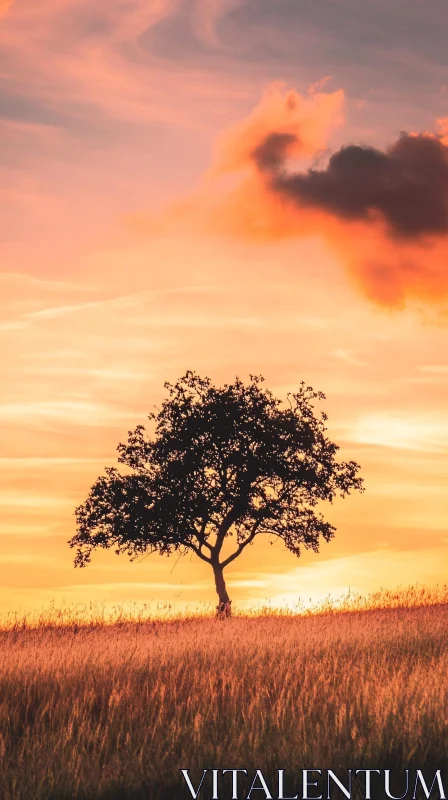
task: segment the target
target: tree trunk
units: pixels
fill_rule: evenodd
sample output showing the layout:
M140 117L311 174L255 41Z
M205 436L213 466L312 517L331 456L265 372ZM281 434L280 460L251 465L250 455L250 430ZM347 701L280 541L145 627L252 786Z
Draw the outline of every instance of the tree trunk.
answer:
M223 568L218 564L213 566L216 590L218 595L219 601L217 608L217 616L220 620L231 616L231 601L227 592L226 586L223 574Z

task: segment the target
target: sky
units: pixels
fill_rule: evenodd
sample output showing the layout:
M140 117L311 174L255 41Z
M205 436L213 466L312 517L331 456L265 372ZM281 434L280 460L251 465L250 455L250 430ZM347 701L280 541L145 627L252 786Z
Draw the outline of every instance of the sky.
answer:
M448 358L448 65L446 0L124 0L15 0L0 3L0 344L3 364L0 386L0 612L76 603L171 603L181 607L216 602L210 568L193 557L180 560L152 556L134 563L108 552L96 552L88 568L75 571L68 541L75 533L74 511L106 466L116 465L116 446L165 396L164 384L192 369L220 384L258 372L280 398L303 381L324 392L329 434L340 446L340 457L359 461L367 490L322 509L338 530L332 542L297 559L278 544L256 541L226 572L233 604L284 603L421 583L431 586L445 582L448 562Z

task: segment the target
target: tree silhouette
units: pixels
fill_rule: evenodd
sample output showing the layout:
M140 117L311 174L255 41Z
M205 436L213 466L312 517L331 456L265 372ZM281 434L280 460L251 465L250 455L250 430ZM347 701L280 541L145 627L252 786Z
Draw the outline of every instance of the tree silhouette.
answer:
M264 377L251 375L247 385L239 379L220 388L214 386L209 378L188 371L176 384L165 383L168 394L160 409L148 415L156 430L150 436L142 424L129 432L127 444L118 444L119 462L127 466L123 474L115 468L106 468L105 474L97 479L84 503L76 509L77 533L68 544L78 548L74 566L83 567L89 563L93 549L114 547L117 554L125 552L133 559L144 553L185 554L192 552L212 567L219 601L218 615L230 615L230 603L223 572L261 533L278 537L294 555L299 556L302 546L318 552L321 537L328 542L336 530L315 510L320 500L332 501L337 494L344 496L354 489L363 491L362 479L357 476L359 465L353 461L338 463L335 459L338 446L325 437L327 415L315 415L313 401L324 399L324 395L301 382L297 392L289 394L285 405L262 386ZM222 552L227 537L233 537L234 550L224 558Z

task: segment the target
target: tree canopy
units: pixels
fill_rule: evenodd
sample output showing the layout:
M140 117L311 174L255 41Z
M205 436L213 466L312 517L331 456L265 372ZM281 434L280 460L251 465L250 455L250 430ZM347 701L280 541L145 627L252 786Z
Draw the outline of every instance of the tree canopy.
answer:
M321 539L331 541L336 529L315 509L321 501L333 501L336 495L346 496L353 490L363 491L362 478L358 477L359 466L355 461L337 462L338 446L326 437L326 413L315 413L314 402L326 396L302 382L284 403L263 386L264 377L252 375L246 384L238 378L232 383L216 388L210 379L189 371L174 384L164 383L168 393L160 408L149 414L152 433L141 424L129 432L127 442L118 445L118 462L124 465L123 471L111 466L95 481L85 502L76 509L77 533L68 543L77 549L74 566L86 567L95 548L115 548L116 554L125 553L132 559L146 553L183 554L191 552L212 566L221 610L230 614L230 602L222 572L262 533L281 539L288 550L299 557L303 546L318 552ZM223 546L227 537L233 537L234 548L223 557Z

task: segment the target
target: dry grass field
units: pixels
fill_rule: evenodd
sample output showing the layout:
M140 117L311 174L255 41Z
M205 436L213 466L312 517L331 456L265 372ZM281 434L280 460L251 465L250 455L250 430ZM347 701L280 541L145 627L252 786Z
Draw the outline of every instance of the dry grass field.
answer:
M0 796L2 800L173 799L191 796L182 785L178 768L189 768L195 781L205 767L263 769L266 775L280 767L292 775L303 768L392 768L446 768L448 749L448 606L445 590L436 604L413 605L392 598L388 608L379 608L379 601L369 610L324 610L316 615L273 614L238 616L222 622L210 617L106 624L43 620L36 626L25 622L6 625L0 632Z

